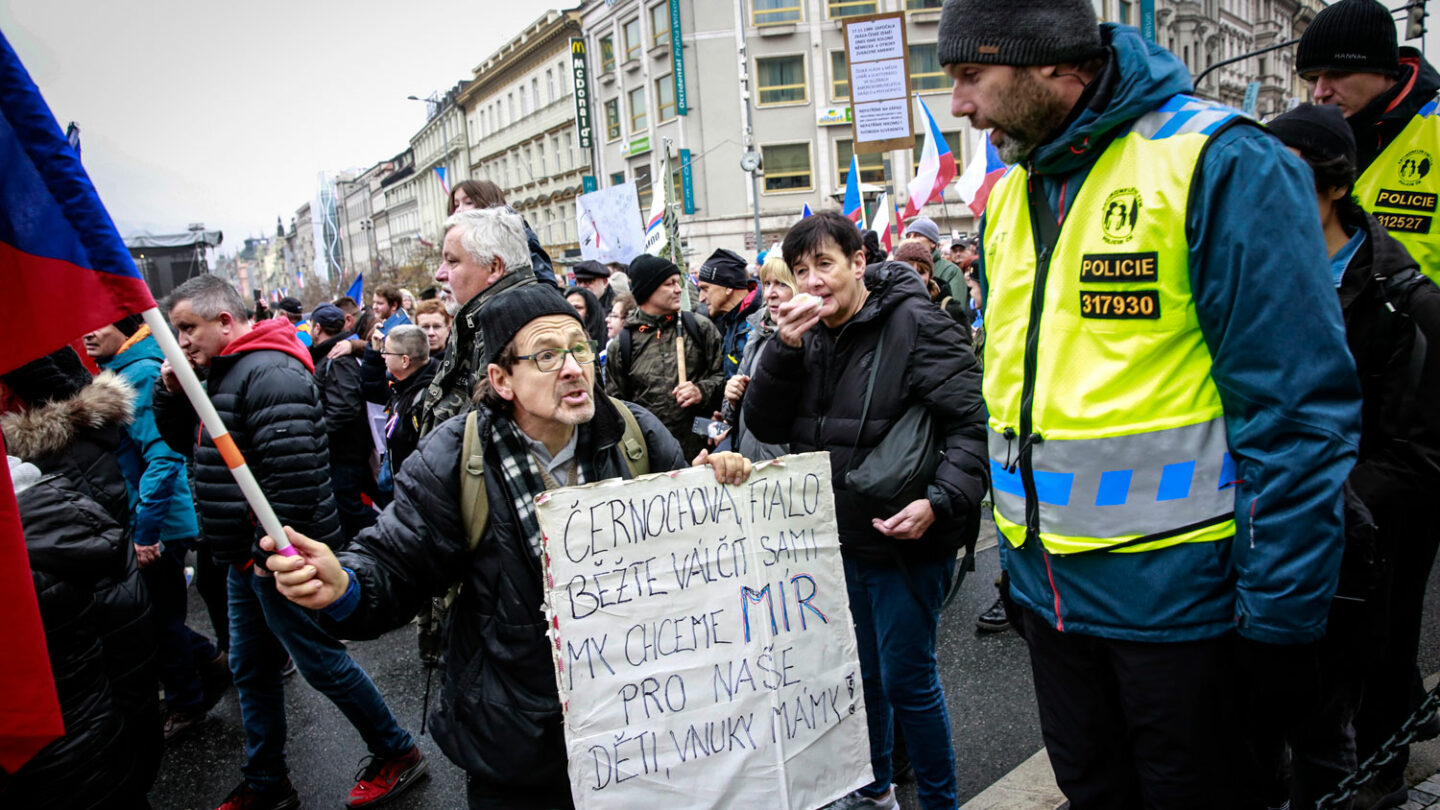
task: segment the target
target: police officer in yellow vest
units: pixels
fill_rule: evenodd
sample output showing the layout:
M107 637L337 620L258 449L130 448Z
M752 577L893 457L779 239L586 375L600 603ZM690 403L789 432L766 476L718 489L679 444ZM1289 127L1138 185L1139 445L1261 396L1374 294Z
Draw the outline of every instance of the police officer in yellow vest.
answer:
M1342 550L1341 487L1357 453L1359 390L1328 268L1309 169L1266 132L1232 110L1193 97L1187 66L1130 27L1097 24L1091 0L946 0L940 25L939 56L954 81L952 113L985 130L1011 169L993 190L981 226L980 270L985 288L985 380L994 504L1002 557L1028 644L1044 739L1055 774L1073 809L1251 807L1234 755L1246 738L1236 714L1241 701L1291 686L1323 632Z
M1296 71L1309 83L1315 103L1337 105L1345 115L1356 138L1360 173L1353 192L1358 201L1404 246L1428 277L1440 284L1440 152L1440 112L1436 112L1440 89L1440 76L1415 47L1398 48L1395 23L1390 11L1377 0L1342 0L1322 10L1301 37L1296 54Z

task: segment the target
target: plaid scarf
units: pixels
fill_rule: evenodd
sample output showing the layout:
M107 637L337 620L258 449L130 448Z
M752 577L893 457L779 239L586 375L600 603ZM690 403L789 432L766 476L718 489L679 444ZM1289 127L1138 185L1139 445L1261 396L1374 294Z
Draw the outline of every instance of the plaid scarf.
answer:
M510 498L518 518L520 526L537 560L541 557L541 533L536 512L535 498L546 489L539 465L531 451L530 445L511 418L497 414L491 421L491 438L500 463L502 487ZM566 484L573 487L593 479L593 471L590 464L582 460L575 468L575 479ZM580 460L580 444L576 440L576 458Z

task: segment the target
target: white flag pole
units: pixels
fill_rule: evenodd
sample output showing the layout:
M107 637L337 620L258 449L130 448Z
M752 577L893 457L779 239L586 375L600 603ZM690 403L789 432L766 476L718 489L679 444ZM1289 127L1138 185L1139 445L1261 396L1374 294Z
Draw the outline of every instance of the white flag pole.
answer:
M288 556L298 556L298 552L290 545L279 520L245 461L233 438L224 424L158 308L152 308L142 313L143 318L175 373L184 391L220 453L261 525L274 541L278 553Z

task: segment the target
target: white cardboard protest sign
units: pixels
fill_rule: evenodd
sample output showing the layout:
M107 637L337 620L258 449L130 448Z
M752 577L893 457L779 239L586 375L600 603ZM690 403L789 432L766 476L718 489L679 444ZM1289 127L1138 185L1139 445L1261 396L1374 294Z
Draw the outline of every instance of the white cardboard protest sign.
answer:
M861 678L836 528L828 453L810 453L761 464L743 485L718 485L709 466L551 491L536 499L544 541L547 604L567 745L571 786L577 809L754 807L811 810L873 781Z
M600 189L577 197L576 214L577 227L582 257L587 260L628 263L643 252L645 237L636 188L632 181Z

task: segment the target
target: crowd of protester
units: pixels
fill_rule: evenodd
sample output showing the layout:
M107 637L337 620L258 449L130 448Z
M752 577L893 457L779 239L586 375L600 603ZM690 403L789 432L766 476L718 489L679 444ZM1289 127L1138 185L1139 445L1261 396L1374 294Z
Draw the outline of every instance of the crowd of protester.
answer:
M144 808L165 746L193 732L224 693L235 688L246 737L241 779L221 810L297 808L286 760L285 678L293 672L336 705L370 750L346 802L355 808L390 800L426 774L425 756L339 639L369 639L420 618L421 653L442 679L426 721L442 753L465 771L471 808L570 808L562 718L545 634L534 496L553 487L708 464L719 482L742 483L755 463L793 452L829 451L846 583L857 640L875 781L834 806L898 808L893 782L911 779L926 810L957 807L957 759L936 653L939 618L993 507L1004 572L976 630L1024 636L1050 764L1073 808L1312 808L1403 724L1425 697L1416 660L1426 588L1440 537L1440 287L1436 240L1406 218L1371 210L1434 170L1399 152L1440 148L1434 68L1397 42L1389 11L1373 0L1342 0L1320 13L1299 44L1296 66L1316 99L1261 125L1193 96L1184 65L1128 27L1097 23L1089 0L947 0L940 24L940 58L955 83L952 110L991 135L1011 169L995 188L977 234L944 236L928 216L910 220L893 252L837 212L811 214L753 260L724 247L686 268L660 256L556 266L493 182L467 179L452 190L435 287L419 295L382 285L368 302L280 300L271 319L216 276L188 280L161 307L300 555L276 555L230 472L229 448L204 429L146 325L133 316L84 336L84 354L68 347L3 376L0 418L67 732L16 774L0 774L0 805L24 807ZM881 496L854 476L920 422L926 425L923 476ZM1403 745L1358 794L1328 807L1399 807L1405 797ZM216 638L194 632L185 619L192 574ZM490 507L479 519L467 504L479 486ZM1433 182L1408 200L1434 211ZM1420 736L1440 736L1440 719L1420 717Z

